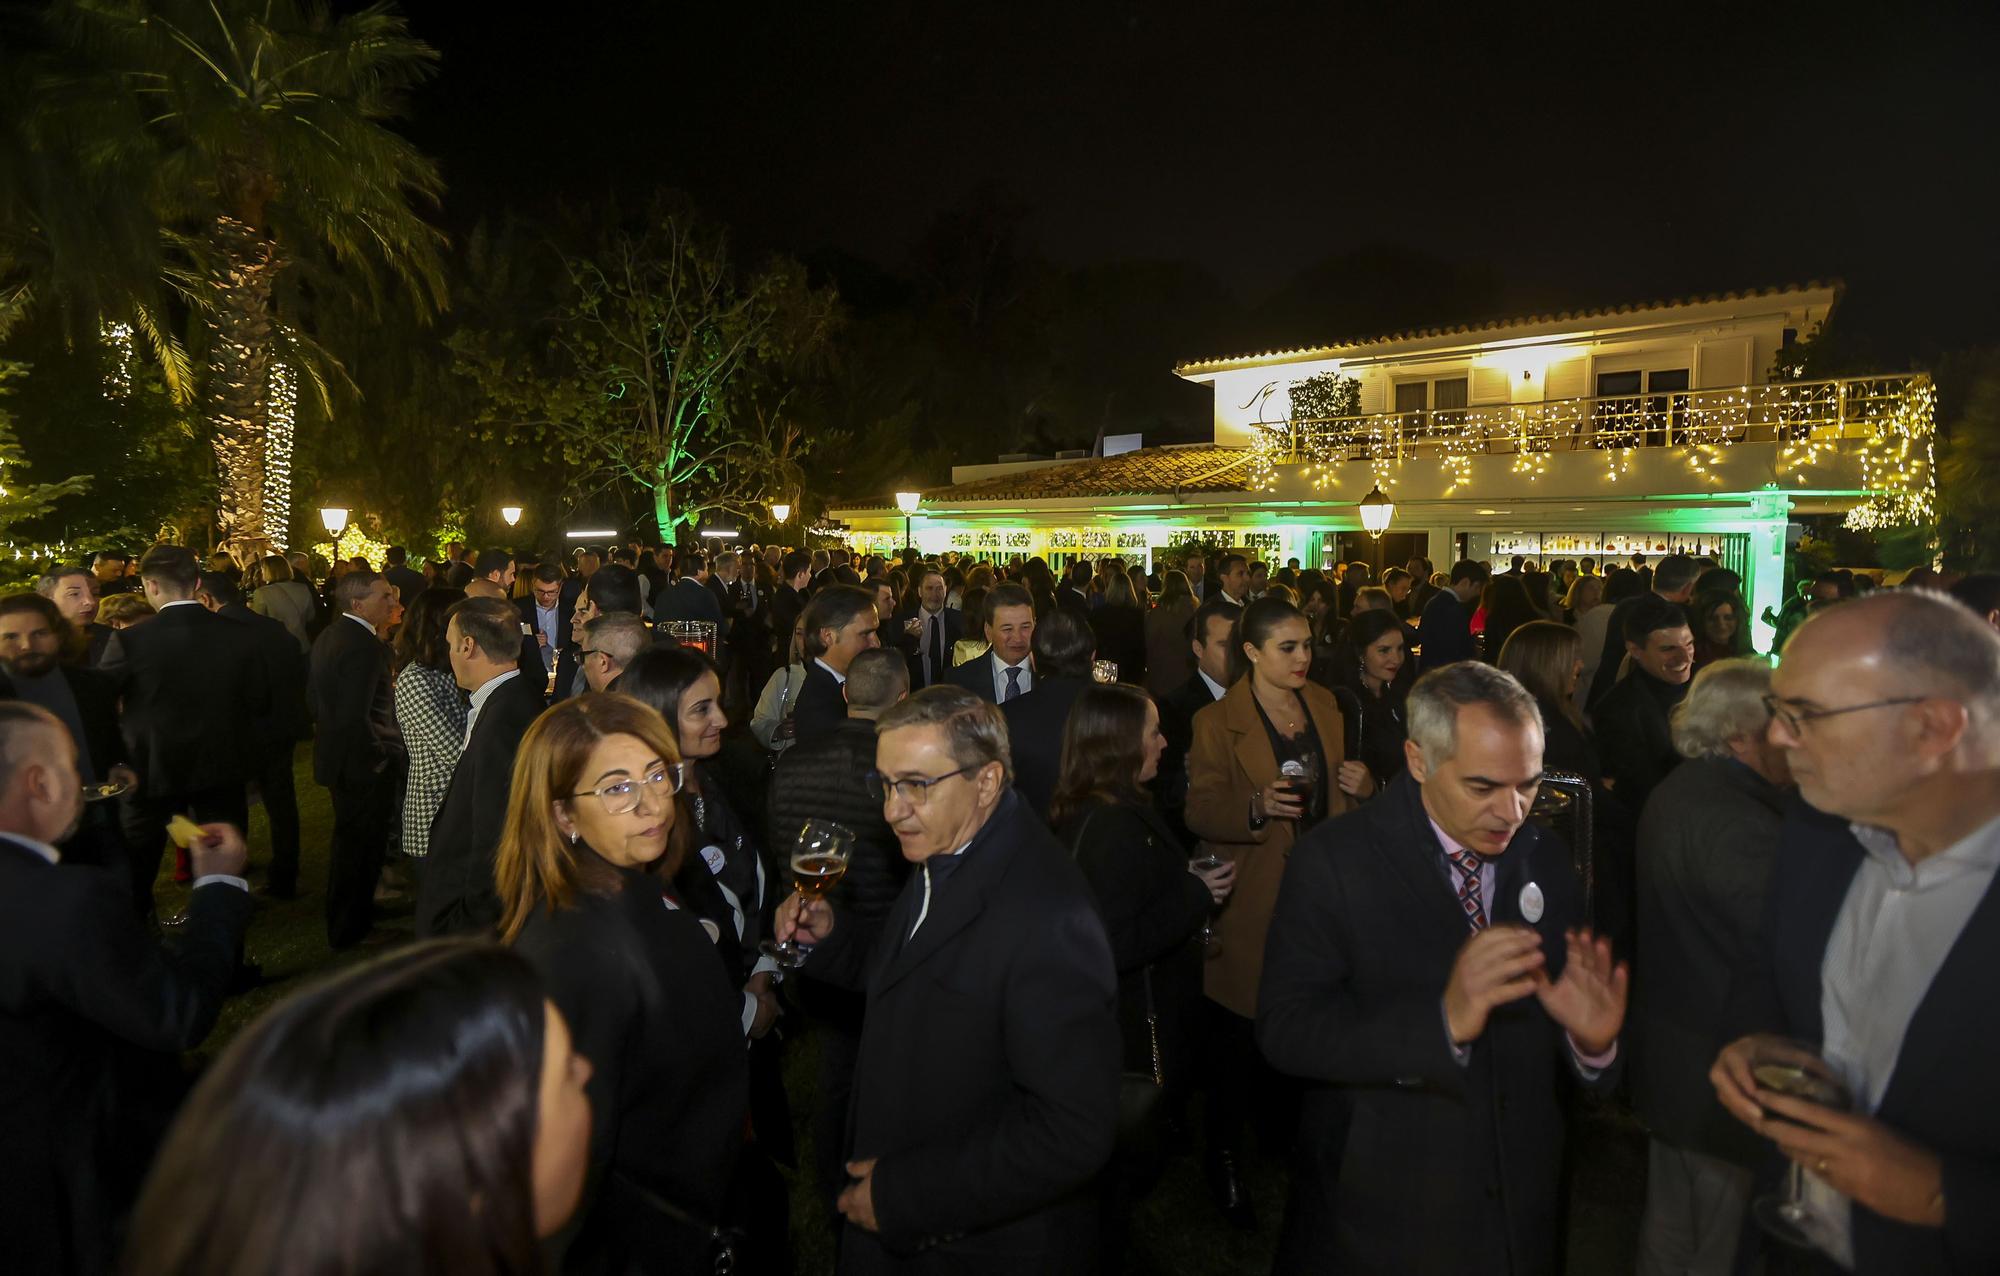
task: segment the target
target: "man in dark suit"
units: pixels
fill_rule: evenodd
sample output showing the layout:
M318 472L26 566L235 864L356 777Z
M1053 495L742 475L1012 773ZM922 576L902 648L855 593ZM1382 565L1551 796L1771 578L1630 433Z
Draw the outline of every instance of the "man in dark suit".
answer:
M1631 671L1590 711L1603 775L1623 806L1641 811L1654 788L1682 760L1675 749L1669 724L1671 711L1685 697L1692 674L1694 642L1686 613L1679 606L1652 595L1642 595L1624 615L1623 651L1632 661Z
M1850 601L1812 615L1791 638L1772 680L1770 740L1784 749L1804 802L1788 815L1754 965L1739 972L1732 1010L1748 1036L1722 1049L1709 1075L1724 1106L1804 1170L1802 1189L1818 1246L1836 1264L1864 1276L2000 1271L2000 1113L1989 1099L2000 1047L1992 1013L1992 976L2000 954L2000 635L1962 606L1935 593L1897 590ZM1752 1070L1763 1055L1796 1059L1784 1038L1813 1044L1854 1101L1841 1112L1758 1084Z
M803 550L793 550L785 555L780 564L780 582L769 603L769 623L773 666L778 667L788 663L791 633L806 605L806 594L811 582L811 556Z
M899 645L908 661L911 687L917 689L942 683L952 666L952 650L962 634L963 618L960 610L946 606L948 590L942 572L933 565L919 569L918 605L898 611L894 618L894 626L900 637Z
M1090 609L1091 597L1089 589L1094 573L1088 561L1079 560L1069 567L1055 593L1057 606L1074 608L1087 615Z
M1790 775L1783 750L1768 741L1770 667L1759 660L1718 662L1695 679L1673 742L1686 759L1655 789L1637 826L1637 947L1647 955L1632 987L1630 1080L1634 1104L1650 1133L1646 1209L1640 1232L1640 1272L1729 1272L1733 1266L1763 1145L1716 1104L1706 1071L1729 1037L1725 1016L1736 972L1754 965L1765 901L1769 895Z
M1083 1189L1110 1159L1116 1122L1119 1048L1112 956L1087 885L1067 854L1012 790L1007 740L997 710L958 688L936 687L918 693L885 712L877 723L876 782L905 859L918 866L882 925L875 927L794 894L779 909L776 933L816 943L808 972L867 993L847 1152L850 1185L842 1194L841 1269L850 1273L957 1271L1064 1273L1094 1271L1094 1206Z
M392 711L390 650L380 635L397 607L393 585L372 571L358 570L339 578L333 596L340 612L315 641L310 658L308 697L315 721L314 779L330 791L333 813L326 907L329 942L336 949L354 946L372 927L373 897L383 860L404 754Z
M842 688L849 663L862 651L879 647L878 613L869 592L859 586L831 585L816 591L804 614L806 658L806 677L793 710L794 738L799 744L830 734L846 716L846 704Z
M128 763L129 750L119 725L116 693L108 679L90 669L60 663L68 629L54 603L39 594L19 593L0 598L0 665L6 676L0 683L0 698L26 701L51 711L66 727L78 749L77 764L84 785L121 781L129 792L138 779ZM129 857L115 801L88 802L79 828L62 847L66 862L115 870L122 880L129 876Z
M1050 805L1060 774L1063 739L1071 708L1091 682L1095 638L1084 610L1061 606L1037 625L1033 637L1035 665L1040 678L1031 692L1000 705L1009 732L1017 788L1035 814L1048 822Z
M200 577L194 554L182 546L158 545L141 560L141 587L159 614L116 635L100 668L118 688L123 700L122 725L141 785L125 799L124 817L136 907L148 913L163 846L162 831L172 813L192 813L197 822L226 822L239 829L248 824L245 785L251 775L254 724L266 710L268 695L263 669L243 630L211 614L194 598Z
M204 573L199 598L211 611L240 628L261 666L267 692L263 711L252 724L251 778L257 786L270 826L272 857L264 893L280 899L293 898L297 892L301 831L294 772L295 745L311 732L311 720L306 701L306 658L283 623L250 610L234 580L218 573Z
M1354 1271L1446 1276L1477 1269L1546 1273L1556 1268L1564 1121L1559 1082L1570 1072L1595 1089L1609 1089L1625 1010L1627 973L1588 929L1585 905L1567 849L1527 820L1542 773L1542 732L1535 700L1511 676L1480 662L1462 662L1421 678L1409 697L1408 771L1371 802L1312 830L1290 855L1269 933L1257 1020L1257 1041L1275 1068L1311 1082L1276 1272Z
M415 918L418 938L490 934L502 913L493 878L493 868L509 800L514 759L521 739L544 708L538 687L521 675L515 660L518 643L516 610L498 599L467 599L453 606L446 626L450 660L457 683L472 696L466 741L430 830L429 851L422 867Z
M716 626L719 639L723 634L725 620L720 602L709 586L711 572L706 555L699 551L691 551L681 556L682 575L663 596L652 601L656 621L708 621Z
M392 545L385 550L383 575L397 591L399 600L405 608L409 607L426 586L423 575L407 566L407 550L401 545Z
M1025 587L1008 581L990 588L982 604L981 619L989 651L948 670L945 680L993 703L1003 703L1033 690L1036 678L1031 653L1037 617L1033 599Z
M1218 597L1202 604L1190 618L1188 625L1189 642L1197 663L1196 673L1159 702L1160 728L1167 741L1152 787L1161 811L1183 846L1192 847L1196 840L1184 824L1188 785L1187 756L1193 740L1194 714L1224 697L1229 679L1229 652L1231 636L1242 610Z
M569 639L569 620L572 609L564 610L561 597L566 583L559 567L552 563L543 563L535 570L530 596L516 600L521 625L527 627L522 639L523 664L531 657L537 672L535 679L538 685L545 685Z
M241 878L246 852L238 829L216 824L190 850L195 886L171 956L132 915L124 873L63 864L56 846L76 827L82 808L75 742L55 716L35 704L0 702L0 999L0 1099L8 1116L0 1124L0 1189L7 1203L7 1226L0 1229L0 1270L19 1273L104 1272L115 1267L118 1230L172 1107L157 1085L211 1030L223 1001L252 908Z
M875 769L875 726L880 714L909 694L908 670L896 653L878 649L858 653L847 668L848 717L819 738L781 753L770 789L768 845L779 859L788 855L807 819L833 820L856 834L848 868L829 898L841 916L877 926L888 914L909 875L909 866L884 816L882 801L870 794L867 777ZM844 1169L845 1129L866 998L859 992L826 984L806 971L796 986L803 1006L815 1021L818 1046L813 1137L816 1175L830 1215L847 1180Z
M1632 611L1651 596L1684 608L1692 601L1700 566L1691 557L1676 554L1664 557L1651 578L1650 593L1643 593L1616 603L1606 625L1604 647L1586 699L1594 714L1597 703L1608 694L1619 678L1627 650L1624 637L1625 625ZM1635 560L1643 558L1635 554Z
M1449 587L1438 591L1423 610L1419 631L1422 670L1428 672L1455 662L1476 659L1478 654L1470 629L1472 606L1483 590L1490 574L1484 564L1471 560L1462 560L1452 566Z

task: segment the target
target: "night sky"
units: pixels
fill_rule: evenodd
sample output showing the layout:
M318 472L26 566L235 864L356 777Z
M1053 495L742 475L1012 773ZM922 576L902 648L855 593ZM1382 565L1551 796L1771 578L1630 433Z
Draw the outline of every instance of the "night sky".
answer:
M925 226L985 187L1025 206L1027 246L1061 264L1180 259L1206 268L1251 310L1328 259L1400 250L1485 272L1508 309L1589 304L1836 276L1851 285L1841 324L1892 360L2000 339L2000 235L1995 232L2000 97L1995 10L1929 16L1913 5L1876 5L1867 20L1830 17L1825 6L1644 6L1642 22L1610 11L1448 14L1433 6L1327 6L1239 14L1244 6L582 3L522 10L431 1L406 10L444 62L407 127L442 162L450 188L442 219L456 232L501 209L676 185L753 242L815 259L844 256L905 272ZM1292 333L1297 343L1348 335L1345 324Z

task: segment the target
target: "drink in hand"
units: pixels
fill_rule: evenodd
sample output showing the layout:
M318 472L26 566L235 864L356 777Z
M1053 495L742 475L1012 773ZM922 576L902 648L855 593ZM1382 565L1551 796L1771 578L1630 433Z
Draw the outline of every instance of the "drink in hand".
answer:
M798 893L809 902L821 899L842 879L849 862L855 838L852 830L831 821L814 819L805 821L799 831L791 858L794 881ZM807 954L795 941L776 942L766 939L759 949L785 969L796 969L805 961Z
M809 899L823 898L843 878L847 865L847 857L829 852L813 852L794 855L791 865L797 891Z

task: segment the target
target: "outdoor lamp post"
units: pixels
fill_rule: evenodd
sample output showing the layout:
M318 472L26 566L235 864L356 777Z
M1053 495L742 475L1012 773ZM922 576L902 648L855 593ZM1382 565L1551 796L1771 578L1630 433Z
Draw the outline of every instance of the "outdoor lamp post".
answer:
M340 558L340 539L349 520L349 511L346 507L330 506L320 508L320 515L324 527L333 538L333 557L337 562Z
M905 516L905 527L904 548L911 546L911 527L913 515L919 508L922 497L919 491L898 491L895 497L897 506Z
M792 507L789 502L772 502L769 507L774 522L782 525L788 520Z
M1378 540L1388 527L1393 517L1394 503L1381 491L1379 484L1372 487L1369 493L1358 504L1359 515L1364 528Z
M501 507L500 512L503 519L511 529L517 526L523 514L523 507L511 505Z

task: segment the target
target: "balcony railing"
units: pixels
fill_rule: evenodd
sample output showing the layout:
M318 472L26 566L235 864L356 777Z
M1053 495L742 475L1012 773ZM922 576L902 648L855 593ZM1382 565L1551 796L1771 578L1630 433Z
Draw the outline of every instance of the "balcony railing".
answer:
M1524 455L1669 447L1699 449L1749 442L1792 443L1804 455L1836 440L1928 436L1931 426L1931 383L1927 374L1909 374L1473 406L1290 421L1266 425L1257 449L1266 465L1345 460L1379 462L1484 455Z

